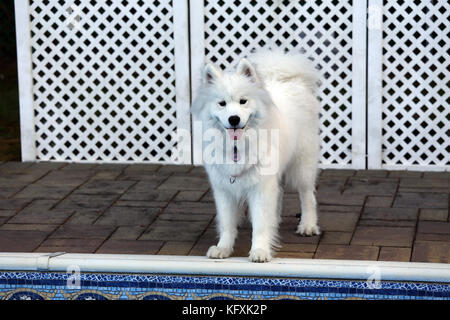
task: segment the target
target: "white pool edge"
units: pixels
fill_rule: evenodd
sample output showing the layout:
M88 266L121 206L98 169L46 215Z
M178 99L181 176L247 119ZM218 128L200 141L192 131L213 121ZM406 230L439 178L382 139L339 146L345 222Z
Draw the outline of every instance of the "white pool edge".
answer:
M290 258L286 259L277 258L268 263L251 263L245 258L232 258L220 260L212 260L205 257L193 256L138 255L118 254L84 254L62 253L0 253L0 271L36 271L67 272L75 267L79 268L80 272L121 273L147 273L151 274L217 276L286 277L323 279L378 280L450 283L450 264L434 263L396 262L348 260L294 259Z

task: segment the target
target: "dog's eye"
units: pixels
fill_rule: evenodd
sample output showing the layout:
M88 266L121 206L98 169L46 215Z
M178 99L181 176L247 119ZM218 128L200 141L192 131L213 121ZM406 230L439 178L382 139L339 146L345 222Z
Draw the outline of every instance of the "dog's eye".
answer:
M222 107L225 107L226 105L226 101L221 101L217 103L219 104L218 105Z
M239 103L242 105L245 105L247 102L247 100L245 99L240 99Z

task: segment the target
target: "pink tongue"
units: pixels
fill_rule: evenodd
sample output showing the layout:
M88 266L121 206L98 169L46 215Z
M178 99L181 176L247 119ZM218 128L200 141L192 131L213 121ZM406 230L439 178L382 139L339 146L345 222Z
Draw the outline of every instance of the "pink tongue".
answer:
M232 140L239 140L241 137L243 133L243 129L227 129L229 135Z

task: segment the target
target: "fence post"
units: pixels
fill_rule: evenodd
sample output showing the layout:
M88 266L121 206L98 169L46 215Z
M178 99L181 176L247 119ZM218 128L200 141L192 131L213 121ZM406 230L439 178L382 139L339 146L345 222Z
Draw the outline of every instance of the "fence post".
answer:
M382 0L369 0L368 15L368 78L368 89L367 114L368 118L367 139L368 161L368 169L380 169L382 162L382 73L382 51L383 47L382 36L382 25L383 9Z
M186 132L191 132L190 102L191 103L190 95L191 87L190 89L189 50L189 35L188 6L188 0L179 0L173 1L174 17L174 30L175 52L176 103L177 121L177 130L183 132L182 136L190 141L182 141L182 145L178 145L178 152L183 154L182 159L178 159L183 164L191 164L191 143L190 134L186 134Z
M367 14L367 0L353 1L353 50L352 59L353 57L352 68L353 75L352 90L353 94L352 101L352 167L355 169L366 169L366 104L366 71L367 61L366 54L367 50L366 46Z
M189 9L190 15L190 45L191 67L191 90L192 98L195 98L195 95L201 80L201 75L202 67L204 63L205 51L204 28L204 0L191 0ZM193 165L202 165L202 155L201 136L202 138L201 126L193 124L192 136L193 142L192 146L193 160Z
M30 20L28 0L15 0L15 13L16 31L17 53L18 77L20 116L21 144L21 151L22 161L36 161L36 156L35 133L33 99L33 83L32 66L31 47Z

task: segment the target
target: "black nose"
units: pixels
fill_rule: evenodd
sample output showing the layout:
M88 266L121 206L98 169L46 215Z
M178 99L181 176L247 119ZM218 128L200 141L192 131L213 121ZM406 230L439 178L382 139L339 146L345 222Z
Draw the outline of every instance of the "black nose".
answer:
M240 123L240 118L241 117L233 115L235 116L230 116L228 120L231 126L235 127L236 126Z

